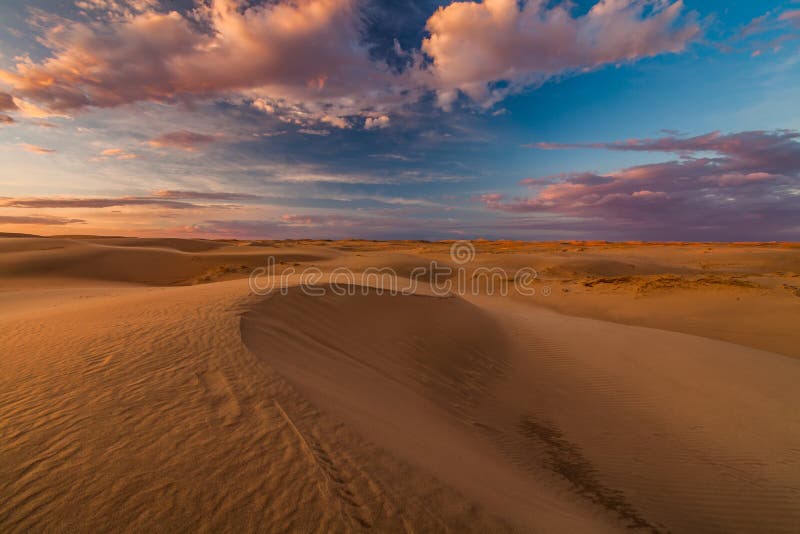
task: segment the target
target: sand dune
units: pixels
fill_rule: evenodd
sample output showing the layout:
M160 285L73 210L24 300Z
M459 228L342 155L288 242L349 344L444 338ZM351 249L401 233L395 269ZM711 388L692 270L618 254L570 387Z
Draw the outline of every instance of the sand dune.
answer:
M326 258L311 250L297 251L256 247L240 247L214 243L167 239L161 240L140 240L120 238L100 238L88 240L28 238L17 239L7 238L0 241L0 277L12 277L45 278L50 277L113 281L155 285L190 284L246 277L253 269L266 263L267 257L271 256L278 262L308 262Z
M800 519L797 505L800 488L800 424L795 417L800 398L795 382L800 375L800 361L715 341L685 335L567 317L498 299L480 299L481 308L456 298L374 295L313 297L297 291L271 297L242 318L245 344L294 384L305 397L349 423L370 439L425 469L523 528L598 529L614 521L588 513L565 497L570 488L607 510L619 522L630 527L676 531L791 531Z
M314 297L295 291L285 296L278 295L256 306L242 318L243 342L293 384L303 396L358 430L364 437L435 476L519 527L538 527L549 531L608 530L617 522L574 498L564 481L547 481L520 470L479 435L471 414L486 401L489 387L508 372L508 341L492 318L464 300L417 296L367 295Z
M390 295L367 288L352 295L308 296L295 287L285 295L252 296L244 276L271 256L277 265L319 268L393 266L402 277L433 260L448 262L449 243L255 242L11 237L0 239L0 528L1 532L57 531L162 531L591 532L632 530L686 532L795 532L800 521L800 374L797 283L799 248L785 245L663 245L479 243L474 266L535 267L540 273L537 297L474 295L441 299L422 286L416 295ZM643 292L640 286L655 280L662 286Z

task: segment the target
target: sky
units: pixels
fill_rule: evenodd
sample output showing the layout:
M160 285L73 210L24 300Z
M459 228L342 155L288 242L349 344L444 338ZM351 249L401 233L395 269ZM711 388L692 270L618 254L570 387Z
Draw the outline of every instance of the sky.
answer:
M800 0L481 0L0 0L0 231L62 236L84 234L252 239L321 238L723 241L800 241Z

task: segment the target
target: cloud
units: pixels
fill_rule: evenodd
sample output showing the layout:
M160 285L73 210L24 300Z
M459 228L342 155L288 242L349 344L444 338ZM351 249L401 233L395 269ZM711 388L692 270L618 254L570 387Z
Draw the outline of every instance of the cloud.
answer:
M166 199L199 200L220 200L227 201L250 200L256 200L262 198L261 196L252 194L243 193L221 192L207 192L179 190L159 190L152 193L154 197Z
M336 215L327 215L327 216L299 214L285 214L280 216L280 221L287 226L303 226L307 227L330 226L346 226L351 227L364 221L362 219Z
M311 237L333 239L341 239L359 236L368 236L378 239L402 235L411 238L415 235L420 237L428 233L433 225L432 221L422 220L410 221L380 213L375 213L361 216L330 213L292 213L269 218L262 218L255 220L211 220L200 223L195 230L207 235L222 236L244 239L295 238L307 238Z
M76 7L88 11L98 11L112 17L142 12L157 7L161 0L79 0L75 2Z
M699 152L717 153L725 157L699 161L707 162L717 170L746 170L750 172L766 171L780 173L787 171L796 172L800 169L800 145L797 141L800 137L800 132L789 130L751 131L732 134L713 132L693 137L670 136L652 139L634 139L609 143L540 143L525 146L549 149L594 148L617 151L662 152L673 153L689 157Z
M375 117L366 117L364 124L364 128L368 130L371 129L382 129L388 127L390 123L390 117L386 115L382 115Z
M192 233L200 233L204 235L219 236L242 239L299 238L314 236L325 238L347 237L359 233L352 229L369 227L365 219L334 215L307 215L287 214L276 218L261 218L254 220L209 220L196 225L192 229Z
M413 52L405 52L394 39L390 56L379 54L365 41L368 5L360 0L273 0L265 3L240 0L207 0L188 12L169 11L153 1L81 0L81 7L89 13L80 22L52 15L40 16L43 33L38 40L51 54L38 62L23 56L11 70L0 70L0 81L8 85L22 111L30 115L67 114L91 107L108 108L143 101L170 103L195 99L228 98L305 127L316 121L338 128L349 128L357 116L372 127L384 127L388 112L400 111L433 89L446 107L462 92L484 105L553 77L684 49L701 32L692 15L684 15L682 0L600 0L588 13L574 17L572 3L554 4L546 0L509 0L459 1L440 8L426 22L427 35ZM404 60L389 67L389 56Z
M160 148L174 148L189 151L195 151L198 147L210 144L219 138L212 135L203 134L184 130L179 131L169 132L148 141L149 146Z
M61 112L52 111L39 106L31 102L18 98L13 98L14 103L17 107L17 111L21 116L31 118L47 118L52 117L69 118L69 116ZM2 77L3 71L0 71L0 81L2 81Z
M0 113L0 124L11 124L15 122L15 121L11 116Z
M364 94L364 88L380 91L381 83L388 94L394 93L387 68L371 60L368 51L361 43L361 23L356 0L305 0L252 3L235 0L211 0L197 5L189 15L140 4L139 9L115 11L111 17L96 17L88 22L54 19L40 40L53 54L39 63L23 58L13 70L0 71L0 80L12 86L14 94L39 102L51 111L65 113L92 106L106 108L141 101L173 102L178 99L215 97L234 94L247 95L270 106L301 105L313 112L336 109L358 112L353 97Z
M672 136L654 139L634 139L623 142L579 144L546 144L545 148L598 148L619 151L655 151L678 154L679 160L636 166L605 174L587 172L524 180L524 184L536 191L533 197L506 200L501 196L486 195L480 199L487 208L515 213L550 213L585 219L587 228L605 227L645 235L684 239L712 238L717 239L780 239L790 237L785 233L800 226L800 132L782 130L778 131L753 131L730 134L713 133L685 138Z
M18 198L4 199L0 200L0 206L6 207L27 208L101 208L125 206L152 205L175 209L199 208L200 206L185 202L149 197L131 197L106 198L90 197L83 198L77 197L52 197Z
M320 129L302 128L297 131L300 133L308 135L321 136L326 136L330 135L330 130Z
M319 109L311 110L304 104L298 103L289 103L284 100L261 97L249 102L250 106L265 114L273 115L282 122L295 125L309 129L315 125L321 124L340 129L348 129L352 127L352 123L349 118L330 114L324 108L329 106L323 106ZM354 114L359 114L359 110L348 110Z
M800 25L800 10L783 10L779 8L769 10L764 14L753 19L729 40L731 46L744 41L751 51L751 57L758 57L770 50L775 52L781 49L783 45L798 38L797 29Z
M13 97L9 94L0 91L0 111L13 111L18 109L18 107L14 101Z
M128 152L123 149L119 148L110 148L102 151L99 155L103 158L112 158L120 160L126 160L137 159L139 156L136 154Z
M6 216L0 215L0 224L20 224L43 225L56 225L79 224L87 223L83 219L63 218L44 215L32 216Z
M202 204L197 201L232 201L257 200L264 197L252 194L218 191L157 190L146 196L94 197L38 197L0 198L0 207L29 208L102 208L128 206L158 206L171 209L193 209L212 207L231 207L235 205L223 204Z
M54 149L50 149L27 143L21 143L17 145L24 150L32 153L41 154L51 154L57 151Z
M350 127L350 123L346 119L342 117L331 116L327 115L322 115L318 120L323 123L341 129L346 129Z
M272 114L276 112L276 108L271 104L267 102L264 98L256 98L251 104L253 108L254 108L264 113L268 114Z
M457 97L459 90L486 107L512 92L539 84L557 75L594 69L603 65L620 63L671 52L680 52L701 33L693 14L684 17L682 0L601 0L584 15L573 17L571 3L556 4L543 0L484 0L483 2L459 1L440 8L427 21L426 28L430 34L422 43L422 51L431 58L432 86L437 89L440 103L447 108Z
M779 17L779 20L784 21L789 21L795 24L800 25L800 9L795 10L791 10L783 12Z
M500 193L489 193L485 194L479 195L476 199L486 205L491 206L499 205L499 204L505 197L505 195Z

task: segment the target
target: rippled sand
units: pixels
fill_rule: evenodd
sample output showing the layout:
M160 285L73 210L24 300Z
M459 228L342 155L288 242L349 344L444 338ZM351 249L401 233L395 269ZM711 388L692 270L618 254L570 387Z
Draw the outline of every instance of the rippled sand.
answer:
M334 294L325 275L335 268L391 267L403 278L434 260L454 267L447 243L393 242L230 242L112 238L6 238L0 239L0 532L201 531L555 532L642 531L795 532L800 519L800 247L794 245L546 243L479 242L467 276L480 266L536 270L535 295L474 293L440 296L423 282L413 295L393 295L363 286L351 294ZM278 269L318 267L325 296L310 296L296 287L264 296L252 295L245 277L272 257Z

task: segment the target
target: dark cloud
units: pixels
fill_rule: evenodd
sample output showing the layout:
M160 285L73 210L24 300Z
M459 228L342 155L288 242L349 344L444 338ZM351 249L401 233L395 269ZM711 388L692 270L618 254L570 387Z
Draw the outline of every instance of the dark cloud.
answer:
M13 111L18 109L18 108L14 101L12 96L6 93L0 92L0 111Z
M50 197L0 198L0 207L31 208L102 208L126 206L158 206L171 209L183 209L212 207L232 207L228 204L199 204L195 201L237 201L262 199L263 197L251 194L213 191L160 190L146 196L98 197Z
M124 206L151 205L174 209L185 209L202 207L190 203L157 198L145 197L92 198L16 198L0 200L0 206L20 208L102 208Z
M56 225L79 224L87 223L83 219L63 218L43 215L33 216L4 216L0 215L0 224L20 224L43 225Z

